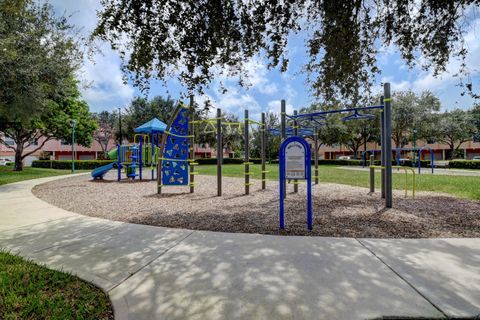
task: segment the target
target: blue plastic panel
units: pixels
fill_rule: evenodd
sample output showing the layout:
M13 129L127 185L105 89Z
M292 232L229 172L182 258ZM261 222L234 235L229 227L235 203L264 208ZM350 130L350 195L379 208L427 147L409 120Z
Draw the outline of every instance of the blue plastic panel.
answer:
M169 160L162 160L162 185L188 185L188 151L189 147L188 128L188 110L182 107L179 111L169 130L172 134L168 134L163 156L164 158Z

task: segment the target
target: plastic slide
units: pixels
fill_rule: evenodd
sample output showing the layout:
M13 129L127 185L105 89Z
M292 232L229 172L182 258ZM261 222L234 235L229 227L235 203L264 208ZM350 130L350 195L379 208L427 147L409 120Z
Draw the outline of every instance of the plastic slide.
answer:
M110 170L114 167L115 163L111 163L109 164L95 168L91 173L92 178L96 179L100 178L100 179ZM112 150L107 153L110 159L115 161L117 158L117 148L113 148Z
M103 178L103 177L107 172L113 168L116 163L109 163L109 164L96 168L91 172L91 176L95 179L99 178Z

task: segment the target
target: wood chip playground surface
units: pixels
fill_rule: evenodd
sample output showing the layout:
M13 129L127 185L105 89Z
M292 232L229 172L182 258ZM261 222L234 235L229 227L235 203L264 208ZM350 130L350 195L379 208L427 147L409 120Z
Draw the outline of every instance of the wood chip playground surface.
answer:
M306 227L306 189L304 184L299 184L299 194L292 194L293 186L289 185L287 198L285 203L286 221L286 228L283 232L278 230L278 217L279 205L278 182L268 181L266 190L261 190L260 180L253 180L250 195L244 195L244 181L240 178L223 177L223 197L216 197L216 176L196 176L197 185L194 194L190 194L187 186L163 188L164 194L156 195L156 181L128 181L116 182L114 173L110 172L106 176L104 181L92 181L89 174L54 181L37 186L32 190L36 196L58 207L85 215L120 221L158 226L199 230L269 234L327 236L336 237L409 238L454 237L480 237L480 202L461 199L438 193L418 192L415 199L404 198L404 191L394 190L394 205L392 209L386 209L378 191L372 196L367 188L355 187L344 185L322 183L313 187L313 202L314 224L313 231L309 232Z

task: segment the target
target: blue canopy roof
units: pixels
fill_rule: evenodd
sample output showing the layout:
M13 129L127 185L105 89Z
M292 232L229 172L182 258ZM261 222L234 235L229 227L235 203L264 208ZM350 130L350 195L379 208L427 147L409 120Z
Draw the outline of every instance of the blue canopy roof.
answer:
M135 134L136 133L147 133L158 132L162 133L166 130L167 126L167 125L158 119L156 118L155 118L151 120L134 129Z

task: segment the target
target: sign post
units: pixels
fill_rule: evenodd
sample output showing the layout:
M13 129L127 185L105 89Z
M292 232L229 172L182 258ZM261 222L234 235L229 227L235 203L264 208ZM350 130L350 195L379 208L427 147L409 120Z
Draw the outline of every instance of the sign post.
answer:
M294 136L292 136L283 141L280 148L280 212L279 216L280 224L280 229L285 229L284 209L285 189L285 185L284 181L287 179L307 180L307 226L309 230L312 230L313 218L312 220L311 169L311 152L309 144L302 138Z

